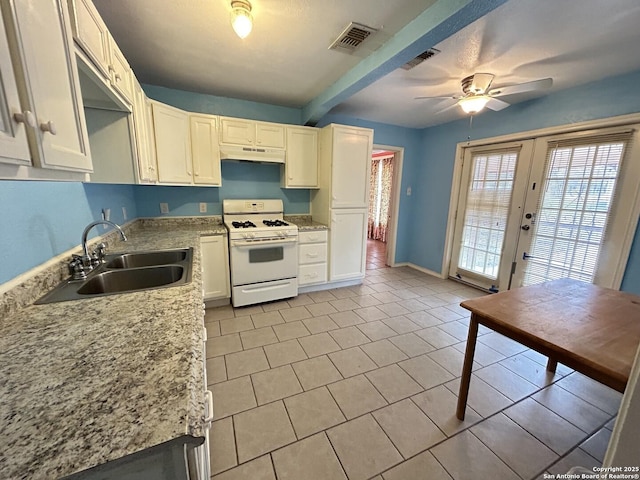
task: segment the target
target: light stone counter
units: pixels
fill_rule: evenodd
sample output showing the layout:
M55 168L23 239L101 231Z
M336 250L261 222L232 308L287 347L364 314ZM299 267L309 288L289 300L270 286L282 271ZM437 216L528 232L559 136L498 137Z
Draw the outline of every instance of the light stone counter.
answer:
M311 215L285 215L283 220L292 222L299 227L299 231L320 230L328 230L328 226L324 224L317 222L313 221Z
M51 479L72 474L166 442L201 442L204 407L203 356L203 309L199 239L201 235L226 233L223 226L208 224L180 226L176 224L139 220L127 228L128 242L111 242L107 253L186 247L194 247L192 281L187 285L43 305L31 305L3 318L0 326L0 478Z

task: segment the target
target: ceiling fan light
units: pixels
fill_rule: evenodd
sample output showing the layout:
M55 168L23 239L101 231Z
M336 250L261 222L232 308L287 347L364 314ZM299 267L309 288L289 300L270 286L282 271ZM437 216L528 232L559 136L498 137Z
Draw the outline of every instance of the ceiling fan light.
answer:
M232 10L231 15L231 23L234 30L238 36L242 39L246 38L252 30L253 20L251 13L251 5L249 1L245 0L232 0L231 3Z
M466 114L474 114L480 112L485 107L488 102L490 98L486 95L473 95L475 96L464 97L459 100L458 104Z

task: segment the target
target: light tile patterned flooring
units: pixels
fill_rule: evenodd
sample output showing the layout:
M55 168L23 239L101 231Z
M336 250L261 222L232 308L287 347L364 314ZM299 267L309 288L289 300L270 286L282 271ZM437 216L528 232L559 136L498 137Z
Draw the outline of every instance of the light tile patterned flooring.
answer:
M465 422L456 420L455 410L469 315L458 303L481 293L455 282L438 279L406 267L390 268L384 266L384 244L369 241L367 274L362 285L300 295L294 299L235 309L229 306L206 310L208 384L213 393L215 419L211 433L212 478L220 480L251 479L307 480L330 479L421 480L538 479L545 473L565 473L573 466L594 467L602 462L622 395L560 365L555 376L545 372L546 358L481 326Z

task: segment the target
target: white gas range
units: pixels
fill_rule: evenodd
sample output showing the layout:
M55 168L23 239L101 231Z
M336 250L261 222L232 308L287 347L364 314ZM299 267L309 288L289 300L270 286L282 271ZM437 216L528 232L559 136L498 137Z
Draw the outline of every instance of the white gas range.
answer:
M297 296L298 286L298 230L297 226L283 220L283 200L266 199L268 200L223 200L223 221L229 232L230 265L232 289L232 304L236 307Z

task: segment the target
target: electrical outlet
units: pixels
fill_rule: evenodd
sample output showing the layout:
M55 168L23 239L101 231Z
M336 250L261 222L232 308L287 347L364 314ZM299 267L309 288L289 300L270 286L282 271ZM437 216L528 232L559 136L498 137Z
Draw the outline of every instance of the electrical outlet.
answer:
M161 214L165 214L169 213L169 210L168 203L160 203L160 210Z
M412 192L412 190L410 186L408 188L407 186L406 194L407 196L411 196Z
M122 208L123 220L126 221L128 219L126 207L123 206Z
M199 209L200 213L206 213L207 211L207 204L203 202L202 201L199 205Z

